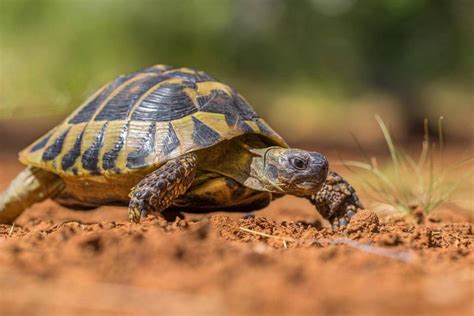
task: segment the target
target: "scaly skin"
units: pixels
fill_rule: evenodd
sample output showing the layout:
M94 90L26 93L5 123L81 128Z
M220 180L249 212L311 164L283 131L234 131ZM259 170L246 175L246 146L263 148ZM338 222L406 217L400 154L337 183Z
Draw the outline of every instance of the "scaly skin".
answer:
M64 182L55 174L36 167L28 166L21 172L17 176L10 184L8 188L4 192L0 194L0 224L10 224L14 222L17 217L21 215L24 210L34 204L55 196L64 188Z
M315 205L320 214L331 222L335 227L348 225L350 219L358 210L363 208L363 207L353 187L343 178L334 171L329 171L328 176L320 191L316 194L308 197L311 203Z
M131 221L138 223L142 217L151 212L161 212L170 206L176 198L185 193L192 183L194 179L197 165L197 158L195 154L191 153L180 157L170 160L153 172L148 175L135 186L131 191L129 195L131 199L129 204L128 215Z

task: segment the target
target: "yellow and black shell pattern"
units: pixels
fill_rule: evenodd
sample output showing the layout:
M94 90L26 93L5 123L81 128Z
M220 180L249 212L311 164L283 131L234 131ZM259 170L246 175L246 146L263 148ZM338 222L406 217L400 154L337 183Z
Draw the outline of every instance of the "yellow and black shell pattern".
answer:
M285 141L262 119L235 89L217 80L203 72L185 68L175 68L163 65L157 65L131 74L121 76L100 89L87 99L81 106L60 124L21 152L19 160L25 164L36 166L63 176L83 176L127 174L144 168L161 164L170 159L192 151L212 146L226 139L230 139L244 134L255 133L264 136L277 145L286 146Z

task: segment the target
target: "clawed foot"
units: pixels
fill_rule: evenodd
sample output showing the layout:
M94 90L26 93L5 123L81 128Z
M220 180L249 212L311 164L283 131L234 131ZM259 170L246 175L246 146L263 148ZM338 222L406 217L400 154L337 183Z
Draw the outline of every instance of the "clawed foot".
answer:
M312 195L309 199L316 207L322 216L330 221L333 227L337 227L346 226L349 222L352 216L354 216L358 210L363 209L363 207L354 189L346 180L336 173L330 170L326 181L321 189L316 195Z
M170 160L158 169L149 174L139 182L136 186L131 189L128 216L130 221L137 223L148 214L153 212L159 214L170 206L176 198L185 193L193 181L198 158L193 154L188 154L183 156Z
M150 209L152 204L149 201L150 195L151 195L149 191L132 191L130 195L131 199L129 204L128 213L128 217L131 222L139 223L142 218L146 217L146 215L154 211Z
M139 209L135 208L129 208L128 213L128 217L130 222L139 223L141 220L141 213Z

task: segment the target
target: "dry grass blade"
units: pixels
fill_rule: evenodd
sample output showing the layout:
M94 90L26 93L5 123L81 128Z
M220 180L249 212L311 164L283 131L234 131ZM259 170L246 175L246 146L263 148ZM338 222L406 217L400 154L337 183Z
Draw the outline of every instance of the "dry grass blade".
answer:
M281 240L287 242L296 242L297 240L290 238L286 237L276 236L248 229L244 227L239 227L239 229L248 233L255 234L253 235L258 235L264 237Z
M10 238L12 235L15 227L15 223L13 223L10 229L8 234L8 238Z
M438 146L430 140L428 125L428 120L423 121L425 133L420 154L417 160L412 157L393 138L389 129L379 115L375 117L386 143L391 159L380 167L375 158L369 159L365 157L369 156L361 149L365 161L348 160L341 163L356 175L356 181L360 182L365 191L366 195L381 205L389 205L403 213L410 214L414 208L421 208L426 214L450 200L463 183L467 183L466 179L474 173L474 167L461 174L455 175L454 170L473 162L474 158L468 158L446 167L443 155L444 147L444 140L442 123L443 117L438 120ZM359 141L355 142L360 147ZM360 172L354 171L354 169L360 170Z
M376 115L375 118L384 136L386 142L388 146L391 157L392 160L398 174L400 171L400 163L398 157L397 151L395 146L388 128L387 127L384 122L379 115Z

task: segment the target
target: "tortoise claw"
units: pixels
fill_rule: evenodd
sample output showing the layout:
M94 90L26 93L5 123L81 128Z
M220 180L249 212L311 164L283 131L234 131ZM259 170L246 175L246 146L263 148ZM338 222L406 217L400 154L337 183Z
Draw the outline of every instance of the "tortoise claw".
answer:
M130 222L139 223L142 217L142 214L139 209L135 208L129 208L128 213L128 217L130 221Z

